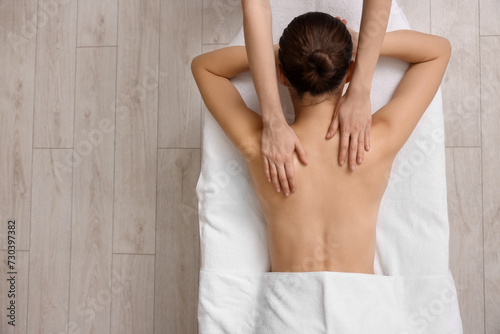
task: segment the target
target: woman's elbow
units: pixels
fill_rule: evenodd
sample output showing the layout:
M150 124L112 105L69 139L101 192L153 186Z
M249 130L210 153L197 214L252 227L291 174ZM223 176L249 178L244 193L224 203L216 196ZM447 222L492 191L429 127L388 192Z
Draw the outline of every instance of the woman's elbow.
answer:
M192 61L191 62L191 71L193 75L195 74L197 70L200 66L200 57L199 55L195 57L194 57Z
M450 41L446 38L445 37L441 37L441 43L444 56L445 55L449 58L451 54L452 50L452 46Z

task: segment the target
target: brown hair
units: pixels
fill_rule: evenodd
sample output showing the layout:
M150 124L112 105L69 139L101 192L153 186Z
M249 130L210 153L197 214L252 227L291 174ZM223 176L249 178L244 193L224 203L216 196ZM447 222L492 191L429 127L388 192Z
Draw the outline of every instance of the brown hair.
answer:
M351 60L353 45L350 33L345 25L339 20L326 13L318 12L308 12L293 19L284 30L279 42L279 57L284 75L288 80L298 98L302 99L306 92L314 96L336 92L347 73Z

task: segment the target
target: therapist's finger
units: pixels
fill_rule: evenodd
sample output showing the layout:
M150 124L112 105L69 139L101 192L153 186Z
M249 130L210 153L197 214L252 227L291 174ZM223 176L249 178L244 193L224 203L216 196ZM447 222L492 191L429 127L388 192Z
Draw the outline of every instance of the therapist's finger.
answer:
M367 126L366 130L365 131L365 150L368 151L370 150L370 126Z
M343 166L346 160L348 148L349 148L349 143L350 133L341 129L340 143L339 162L340 166Z
M364 141L364 132L360 132L358 139L358 144L357 159L357 163L360 164L363 162L364 154L364 148L365 150Z
M277 168L278 172L278 176L281 186L283 194L288 197L290 193L289 184L288 185L288 180L285 169L284 165L278 165Z
M336 17L337 19L341 20L342 23L346 24L347 23L346 19L342 19L341 17L337 16Z
M278 178L278 174L276 165L274 163L270 163L270 169L272 182L276 191L279 192L280 192L280 187Z
M339 121L338 114L337 112L334 116L332 121L329 127L326 137L328 139L332 138L336 133L339 127Z
M269 166L269 162L267 158L263 156L262 160L263 162L264 171L265 171L266 178L268 181L269 182L271 181L270 170Z
M359 135L360 134L356 133L355 134L351 134L351 136L349 154L348 161L349 159L349 168L353 171L355 170L356 164L356 157L358 149L358 141Z
M296 187L294 171L294 166L292 158L290 161L285 162L285 171L286 173L289 186L291 192L295 192L296 191Z
M302 145L299 139L297 139L297 141L295 144L295 150L297 153L299 159L303 164L307 165L308 163L306 152L302 146ZM293 158L292 158L291 162L288 163L292 163L292 167L293 165ZM292 156L293 157L293 154Z

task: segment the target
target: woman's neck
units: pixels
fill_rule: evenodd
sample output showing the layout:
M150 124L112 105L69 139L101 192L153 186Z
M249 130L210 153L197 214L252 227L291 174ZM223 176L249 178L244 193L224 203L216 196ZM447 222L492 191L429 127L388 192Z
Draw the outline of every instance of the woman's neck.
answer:
M328 128L332 121L334 112L339 100L340 96L314 104L304 103L305 102L292 99L295 115L294 126L300 128L314 136L325 138Z

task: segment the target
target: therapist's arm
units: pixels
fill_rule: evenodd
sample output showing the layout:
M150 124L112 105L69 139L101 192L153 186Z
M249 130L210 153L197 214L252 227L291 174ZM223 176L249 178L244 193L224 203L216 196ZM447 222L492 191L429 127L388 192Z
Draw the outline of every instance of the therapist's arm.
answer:
M362 163L365 150L369 151L370 145L371 107L370 95L372 80L386 30L391 6L391 0L364 0L359 36L357 54L352 77L348 89L340 100L328 131L326 138L331 139L340 127L340 139L339 164L343 165L348 157L348 163L351 170L355 169L356 163Z
M287 123L283 112L278 90L276 67L273 49L271 8L268 0L242 0L244 32L247 54L251 73L263 115L262 153L264 168L268 181L272 182L276 191L281 191L285 194L295 191L293 154L296 150L301 163L307 164L306 155L300 141L293 130Z

